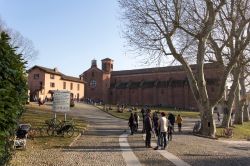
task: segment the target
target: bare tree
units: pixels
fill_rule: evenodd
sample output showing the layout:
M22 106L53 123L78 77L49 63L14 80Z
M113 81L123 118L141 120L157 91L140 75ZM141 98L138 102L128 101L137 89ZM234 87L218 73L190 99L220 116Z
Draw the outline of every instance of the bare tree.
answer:
M232 115L235 113L236 113L234 121L234 123L240 123L240 119L242 118L242 110L244 104L243 100L241 100L240 88L240 84L243 83L239 80L241 80L242 71L242 67L238 62L237 66L234 68L233 75L233 84L230 93L234 94L233 93L233 92L235 93L234 95L230 95L229 97L230 105L230 110L231 110L233 106L235 110L237 110L238 111L234 112L230 111L230 115L225 115L224 113L224 117L222 122L222 126L224 127L228 127L232 125ZM234 103L234 106L231 105Z
M215 60L225 72L233 69L233 82L228 96L227 97L227 106L229 111L224 114L222 125L224 127L229 127L231 119L232 110L232 106L235 98L235 103L239 109L242 108L239 98L239 83L240 74L242 73L242 69L244 69L244 64L246 64L247 47L248 47L250 39L250 12L249 0L230 0L223 6L219 12L218 17L216 21L214 30L212 32L209 37L209 45L212 49L215 57L211 58L211 59L215 58ZM224 78L221 80L226 80L225 78L229 75L224 75ZM223 89L220 87L220 93L223 93ZM220 94L217 96L220 97Z
M226 81L234 66L237 62L241 53L246 47L250 40L249 29L246 30L247 21L237 22L234 24L231 23L234 17L230 19L231 12L224 12L230 10L236 11L238 3L233 0L230 0L230 5L228 9L225 0L167 0L123 0L119 2L123 12L123 18L126 28L124 32L126 38L131 46L141 51L145 51L151 55L160 56L173 56L182 65L186 72L189 83L201 115L202 126L201 129L201 134L214 137L216 130L212 114L214 105L222 99L225 89ZM204 70L204 63L210 55L210 60L216 61L223 73L220 82L219 90L215 101L210 101L207 92ZM235 33L238 32L235 28L240 28L240 32L244 31L244 34L240 34L242 41L242 45L235 48L235 51L229 44L233 45L236 38ZM196 63L196 72L189 67L193 59ZM244 14L245 10L241 16L245 21ZM248 4L249 1L244 2ZM222 31L224 34L220 35Z
M11 45L15 47L17 47L17 52L23 55L23 58L27 61L32 61L36 59L38 54L38 50L36 50L32 41L27 38L26 38L21 34L17 31L11 30L13 29L8 29L8 31L7 31L10 36L11 40Z
M235 113L234 124L243 124L244 121L249 121L249 115L248 106L246 102L247 97L246 90L246 75L247 77L246 69L247 69L246 67L249 62L249 60L245 59L244 62L240 62L242 63L241 65L242 67L239 80L239 86L237 88L235 98L235 107L236 111Z
M246 94L246 96L243 96L247 98L246 99L248 99L247 97L247 95L246 91L248 90L246 90L249 85L250 82L248 80L250 75L249 74L250 69L249 68L249 64L246 64L244 72L244 75L242 79L244 83L242 86L244 88L242 88L244 92L242 92ZM250 101L246 102L244 107L243 114L243 121L246 122L250 121L249 108L249 102Z
M0 19L0 32L3 31L5 31L9 35L11 39L10 43L13 47L17 47L17 53L22 54L23 59L28 62L32 61L36 59L38 55L38 50L36 50L32 41L27 38L25 38L22 34L17 31L7 27L5 23Z

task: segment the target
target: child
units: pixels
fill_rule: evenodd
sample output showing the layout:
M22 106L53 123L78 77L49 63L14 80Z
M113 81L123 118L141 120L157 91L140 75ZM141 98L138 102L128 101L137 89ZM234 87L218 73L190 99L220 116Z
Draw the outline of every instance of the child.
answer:
M176 120L176 121L178 125L178 129L180 133L181 132L182 122L183 120L181 116L180 115L179 113Z

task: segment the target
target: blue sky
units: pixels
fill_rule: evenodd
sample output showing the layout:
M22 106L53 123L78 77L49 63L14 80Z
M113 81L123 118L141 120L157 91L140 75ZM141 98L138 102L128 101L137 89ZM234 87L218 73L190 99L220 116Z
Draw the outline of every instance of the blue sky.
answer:
M24 36L33 41L35 47L39 52L38 58L33 62L29 64L29 66L38 65L51 68L58 67L58 69L66 75L77 76L90 67L91 60L95 58L98 62L98 67L101 68L100 60L108 57L114 60L114 70L122 70L138 68L143 68L140 58L135 58L137 55L131 53L126 51L125 43L125 39L122 38L121 20L119 18L119 8L117 0L75 0L71 1L67 0L0 0L0 18L6 23L8 27L17 30Z

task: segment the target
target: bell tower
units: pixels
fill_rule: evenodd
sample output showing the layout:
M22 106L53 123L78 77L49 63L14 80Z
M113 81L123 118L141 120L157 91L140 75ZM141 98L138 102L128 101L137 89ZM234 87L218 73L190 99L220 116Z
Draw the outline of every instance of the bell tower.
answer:
M94 58L91 62L91 68L96 67L97 67L97 62Z
M113 60L109 58L106 58L100 61L102 61L102 69L105 73L109 73L110 74L113 70Z

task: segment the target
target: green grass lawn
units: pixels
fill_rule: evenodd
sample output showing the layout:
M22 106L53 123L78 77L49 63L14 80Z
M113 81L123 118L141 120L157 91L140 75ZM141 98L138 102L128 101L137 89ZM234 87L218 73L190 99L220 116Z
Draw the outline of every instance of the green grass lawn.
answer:
M31 110L35 110L48 111L52 111L52 103L45 103L45 104L40 106L35 102L31 102L25 106L27 108L25 109Z
M39 106L35 103L31 103L28 105L26 105L26 110L22 115L19 121L19 123L27 123L31 124L32 128L36 131L33 139L29 138L27 140L27 145L26 150L18 149L15 151L15 155L19 156L21 158L25 158L25 156L27 156L31 155L35 151L39 151L43 149L60 148L66 147L70 145L70 144L80 133L82 131L86 129L86 124L83 120L78 118L79 117L73 117L67 116L68 121L69 120L73 120L77 130L73 136L69 138L68 137L58 136L48 136L45 130L44 135L41 135L38 129L44 126L45 126L45 121L54 117L54 115L52 111L51 103L48 103L44 105L40 106ZM13 158L11 161L11 165L22 165L22 161L16 160L18 159ZM57 113L57 119L62 120L64 120L64 115L62 114Z
M29 105L27 105L27 107L30 111L30 109L39 110L31 113L28 110L25 114L26 118L22 119L25 123L25 120L29 119L29 123L35 123L34 126L43 124L45 120L53 117L53 115L51 112L51 104L41 105L43 106L39 106L36 104L32 103ZM233 138L231 139L235 139L237 140L242 139L247 140L245 139L250 139L250 122L246 122L248 123L244 123L244 125L235 125L233 128ZM156 107L156 109L152 109L152 112L157 111L161 112L163 111L167 113L172 112L176 117L179 113L182 117L195 118L199 118L199 112L194 112L182 110L178 110L166 108L157 109ZM117 110L116 106L112 106L112 110L104 111L118 118L128 120L130 113L126 108L123 113L119 113ZM221 138L223 128L217 128L217 137ZM77 105L77 104L71 109L77 109L79 110L85 108L81 105ZM42 117L34 116L35 112L37 114L45 113ZM42 141L46 144L49 144L45 137ZM62 144L67 144L67 138L65 141L65 138L62 142ZM141 117L140 108L138 108L137 111L138 112L140 117ZM99 109L103 110L103 106L97 106ZM63 115L58 115L60 119L63 119ZM84 126L79 124L78 126ZM56 139L61 139L59 138L53 138ZM30 117L30 118L27 117L31 116Z
M248 123L244 123L244 125L235 125L233 128L233 137L230 139L235 140L242 140L250 139L250 122L246 122ZM168 113L170 112L174 114L176 117L179 113L182 117L195 118L199 118L199 112L193 112L181 110L177 110L166 108L154 110L152 110L152 112L156 111ZM119 118L127 120L129 119L130 113L126 108L123 113L119 113L117 110L116 106L112 106L112 110L105 111L103 107L104 106L96 106L100 109L118 118ZM223 128L217 128L217 131L216 136L219 138L224 138L226 137L222 137L222 132ZM140 117L141 117L140 108L139 110L138 108L136 112L138 112ZM134 110L133 112L135 112Z
M232 127L231 127L233 130L233 135L232 140L250 140L250 122L244 122L244 124L242 125L235 125ZM222 138L223 128L217 128L217 137Z
M232 138L241 139L250 139L250 122L246 122L248 123L244 123L243 125L235 125L234 132L234 137Z
M172 113L176 116L179 114L183 117L192 118L200 118L199 115L200 117L200 113L198 112L183 110L181 108L181 110L170 108L160 108L159 110L160 112L164 112L168 114L169 113L171 112Z
M152 113L156 111L163 112L165 112L167 114L171 112L172 113L176 116L179 114L183 117L194 118L199 118L199 112L194 112L182 110L178 110L165 108L161 108L159 109L151 109ZM103 107L104 106L96 106L100 109L103 110L108 113L118 118L119 118L123 119L128 120L130 115L130 112L128 112L128 109L126 109L121 113L117 111L117 107L115 106L111 106L112 110L105 111ZM134 112L138 112L140 117L141 117L141 113L140 112L141 108L138 108L137 111L132 111Z
M86 127L86 123L82 120L76 117L73 117L67 116L67 120L73 120L77 130L73 137L67 138L68 137L58 136L48 136L46 132L44 136L41 136L38 129L45 126L45 120L47 120L53 118L54 116L53 112L51 112L51 107L49 110L49 107L45 106L40 106L39 109L32 110L37 106L32 105L26 107L29 108L25 111L20 119L20 123L27 123L31 124L32 128L36 131L34 139L28 139L27 148L31 147L34 148L50 148L55 147L68 146L79 133L81 131L85 129ZM61 114L57 113L57 119L58 119L62 121L64 120L64 114Z

